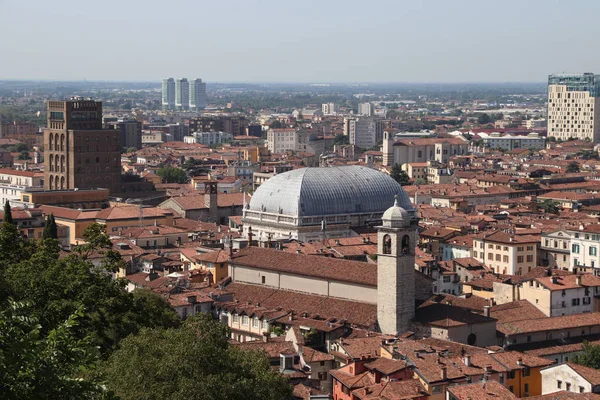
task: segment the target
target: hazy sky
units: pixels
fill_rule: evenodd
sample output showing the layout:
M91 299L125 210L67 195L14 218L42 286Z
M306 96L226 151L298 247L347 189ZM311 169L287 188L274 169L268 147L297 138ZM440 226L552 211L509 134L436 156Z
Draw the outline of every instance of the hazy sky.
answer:
M600 72L600 0L426 0L422 1L386 0L373 1L337 0L186 0L0 0L0 79L119 80L157 81L164 77L200 77L209 82L470 82L544 81L551 72Z

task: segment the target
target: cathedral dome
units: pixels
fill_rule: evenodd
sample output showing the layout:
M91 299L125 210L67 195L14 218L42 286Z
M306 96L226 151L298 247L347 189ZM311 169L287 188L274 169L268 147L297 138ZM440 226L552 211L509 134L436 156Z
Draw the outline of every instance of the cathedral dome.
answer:
M376 214L380 216L389 206L396 196L398 205L407 215L415 213L409 197L400 185L388 175L370 168L358 166L342 166L340 167L314 168L304 168L290 171L273 176L258 188L252 197L248 209L250 211L291 216L297 218L318 217L336 215L355 215Z

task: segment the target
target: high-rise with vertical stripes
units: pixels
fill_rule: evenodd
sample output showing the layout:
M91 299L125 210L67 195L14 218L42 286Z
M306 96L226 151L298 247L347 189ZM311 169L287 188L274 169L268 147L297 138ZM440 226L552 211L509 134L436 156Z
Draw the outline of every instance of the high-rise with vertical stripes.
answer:
M549 76L548 83L548 137L564 140L574 138L592 141L596 143L600 142L600 124L596 123L600 115L598 104L600 97L600 76L592 73L583 73L581 74L554 74Z
M199 78L191 81L189 95L189 100L190 110L199 111L204 110L206 106L206 83Z

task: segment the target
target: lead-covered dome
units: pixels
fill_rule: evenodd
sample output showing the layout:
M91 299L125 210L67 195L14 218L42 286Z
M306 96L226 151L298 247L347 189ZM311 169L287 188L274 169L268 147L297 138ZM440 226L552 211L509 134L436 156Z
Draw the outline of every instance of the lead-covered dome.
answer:
M279 214L304 218L330 215L381 214L389 208L397 195L398 205L411 214L415 214L409 197L399 184L388 175L370 168L358 166L342 166L340 167L310 168L297 169L273 176L258 188L252 197L249 206L249 210L265 213Z

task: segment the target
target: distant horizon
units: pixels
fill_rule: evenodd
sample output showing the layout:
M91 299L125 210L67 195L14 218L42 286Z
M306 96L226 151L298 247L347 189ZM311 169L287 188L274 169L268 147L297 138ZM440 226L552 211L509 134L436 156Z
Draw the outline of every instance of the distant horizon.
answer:
M501 4L476 0L382 0L376 3L366 3L356 0L307 0L300 4L269 0L233 0L226 2L171 1L147 0L142 7L136 2L105 0L100 4L69 0L50 2L39 0L1 0L0 8L0 53L4 59L0 79L27 80L121 82L155 82L167 77L199 77L210 83L350 84L355 83L442 84L543 82L554 71L600 71L600 55L595 50L600 30L597 18L600 13L600 0L578 0L575 5L555 0L506 0Z
M248 81L238 80L226 81L228 80L212 81L206 80L202 78L203 82L210 84L287 84L310 85L382 85L391 84L395 85L408 84L406 85L421 84L425 85L434 84L529 84L547 84L547 80L539 81L513 81L509 80L505 81ZM178 78L174 76L165 77L157 80L134 80L112 79L40 79L4 78L0 77L0 82L45 82L49 83L54 82L93 83L143 83L162 84L162 79L171 78L169 77Z

